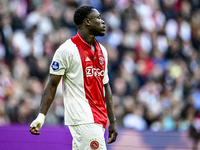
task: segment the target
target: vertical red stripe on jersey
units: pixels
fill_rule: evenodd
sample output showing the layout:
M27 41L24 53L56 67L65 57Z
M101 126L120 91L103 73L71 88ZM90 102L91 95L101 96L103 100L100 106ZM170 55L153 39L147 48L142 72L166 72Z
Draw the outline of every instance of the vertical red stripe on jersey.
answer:
M107 112L105 104L105 98L103 92L103 80L105 68L105 59L104 57L101 49L98 42L95 39L95 46L96 52L93 52L90 45L85 42L80 36L79 33L76 36L71 38L72 42L76 45L79 51L80 56L82 64L83 71L84 85L86 98L88 101L91 108L91 110L93 114L94 122L100 124L105 128L107 123Z

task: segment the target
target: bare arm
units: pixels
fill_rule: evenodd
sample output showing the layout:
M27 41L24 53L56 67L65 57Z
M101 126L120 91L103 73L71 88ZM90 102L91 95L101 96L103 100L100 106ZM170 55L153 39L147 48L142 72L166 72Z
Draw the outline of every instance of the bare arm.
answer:
M111 89L109 83L108 83L104 85L105 91L105 96L107 108L108 117L110 122L109 129L109 139L108 144L115 142L118 134L117 129L117 125L115 116L114 112L114 108L113 104L112 95Z
M58 85L62 76L60 75L50 75L49 81L48 82L44 89L44 91L42 95L40 106L39 112L44 114L45 116L47 113L47 112L51 105L55 95L57 88Z
M48 82L45 87L44 90L44 91L42 95L40 106L39 113L38 117L31 123L30 128L30 132L33 134L38 135L42 133L38 132L44 123L44 120L49 108L50 108L51 105L53 101L57 88L58 85L62 76L58 75L50 75Z

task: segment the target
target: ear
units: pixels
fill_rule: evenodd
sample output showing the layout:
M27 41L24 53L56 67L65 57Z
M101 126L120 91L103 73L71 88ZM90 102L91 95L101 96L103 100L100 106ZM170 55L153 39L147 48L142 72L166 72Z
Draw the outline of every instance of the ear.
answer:
M85 22L86 26L90 26L90 21L87 17L85 20Z

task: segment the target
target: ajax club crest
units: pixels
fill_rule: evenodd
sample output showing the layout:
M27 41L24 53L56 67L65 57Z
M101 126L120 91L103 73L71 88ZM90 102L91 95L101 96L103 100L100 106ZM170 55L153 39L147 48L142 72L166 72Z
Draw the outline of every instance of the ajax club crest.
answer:
M100 65L104 65L105 61L105 58L100 56L99 59L99 63Z

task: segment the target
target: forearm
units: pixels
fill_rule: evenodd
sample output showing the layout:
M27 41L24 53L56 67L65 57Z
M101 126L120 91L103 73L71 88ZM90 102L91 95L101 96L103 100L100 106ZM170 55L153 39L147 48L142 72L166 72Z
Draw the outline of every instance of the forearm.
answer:
M47 113L47 112L51 105L53 101L57 88L57 87L50 85L50 83L48 83L44 90L43 94L42 95L40 106L39 112L44 114L45 116Z
M115 142L118 134L117 129L117 125L115 116L114 111L114 107L112 98L112 94L109 83L108 83L104 85L105 89L105 96L107 108L108 117L110 122L110 124L108 128L109 130L109 141L107 143L109 144Z
M47 113L47 112L51 105L55 95L57 89L57 85L58 85L62 76L60 75L50 75L50 77L46 86L44 89L41 100L39 112L38 117L31 123L30 127L30 131L32 134L39 135L40 133L41 132L37 132L40 130L44 123L45 117Z
M116 120L114 112L114 107L112 97L112 93L110 87L110 85L108 84L106 85L105 86L105 95L107 110L107 112L110 123L112 123L116 122Z
M47 112L51 105L53 101L57 88L58 85L60 81L61 77L61 76L54 75L50 75L49 81L48 82L44 89L44 91L42 95L40 106L39 112L45 115L47 114Z

